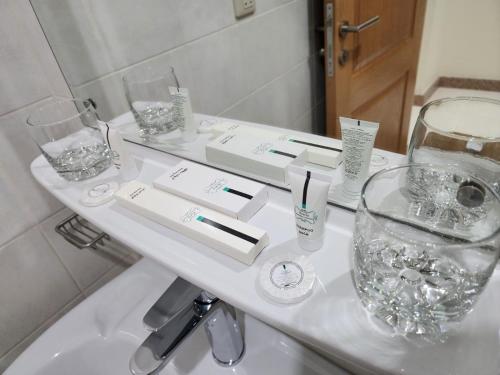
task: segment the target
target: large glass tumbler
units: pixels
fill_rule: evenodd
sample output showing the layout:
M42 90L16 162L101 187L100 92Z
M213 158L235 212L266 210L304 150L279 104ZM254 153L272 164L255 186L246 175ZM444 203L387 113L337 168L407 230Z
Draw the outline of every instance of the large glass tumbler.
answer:
M494 270L500 251L500 198L491 186L465 171L449 166L436 166L425 164L415 164L383 170L371 176L365 183L356 215L354 237L354 278L358 294L366 308L401 334L416 334L439 339L470 311Z
M500 193L500 101L486 98L466 97L457 97L433 101L422 107L413 132L408 152L409 162L442 163L455 164L486 180Z
M49 163L64 179L71 181L78 181L93 177L105 170L111 165L112 161L109 149L98 126L99 121L94 108L89 101L58 97L52 97L31 113L27 119L27 123L30 134Z
M167 133L176 129L175 115L173 97L170 92L178 87L172 72L158 72L148 65L140 65L127 71L123 77L123 81L126 95L128 101L131 109L139 128L140 135L145 138Z

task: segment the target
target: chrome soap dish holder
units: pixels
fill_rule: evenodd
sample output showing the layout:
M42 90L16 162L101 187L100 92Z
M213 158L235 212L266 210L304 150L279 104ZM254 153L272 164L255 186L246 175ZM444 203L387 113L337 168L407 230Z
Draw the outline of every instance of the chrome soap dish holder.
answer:
M77 214L74 214L65 219L55 226L55 231L62 236L70 243L80 249L90 248L97 249L98 245L104 246L106 240L110 240L109 235L102 231L91 223Z

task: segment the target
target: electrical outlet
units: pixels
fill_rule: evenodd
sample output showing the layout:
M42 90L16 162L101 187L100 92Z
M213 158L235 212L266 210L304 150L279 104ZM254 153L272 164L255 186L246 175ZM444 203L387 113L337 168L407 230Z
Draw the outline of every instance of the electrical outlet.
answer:
M256 4L256 0L233 0L235 14L236 18L240 18L254 13L255 12Z

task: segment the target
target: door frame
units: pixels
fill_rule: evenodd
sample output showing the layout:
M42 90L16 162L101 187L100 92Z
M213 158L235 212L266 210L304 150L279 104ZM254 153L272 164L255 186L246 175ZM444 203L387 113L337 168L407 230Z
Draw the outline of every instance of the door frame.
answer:
M353 22L355 14L355 6L356 0L323 0L324 12L325 38L324 36L325 43L324 66L328 67L327 22L327 14L326 10L327 4L332 4L333 8L333 25L332 29L333 57L333 76L329 77L325 68L325 101L326 123L326 136L341 139L340 125L338 119L337 105L340 103L339 107L347 107L347 102L350 98L350 74L337 74L339 67L338 58L343 47L351 51L354 46L354 38L347 38L339 43L336 35L342 22L347 19ZM412 34L419 36L416 42L414 62L409 71L408 81L411 83L406 85L405 92L400 132L397 149L399 153L406 154L409 125L414 96L415 83L422 37L423 22L425 14L426 0L417 0L415 6L415 19L423 20L420 22L414 22L413 27ZM352 70L353 59L351 58L343 68ZM344 87L347 91L340 95L336 92L336 87ZM342 20L337 16L339 13L343 15Z

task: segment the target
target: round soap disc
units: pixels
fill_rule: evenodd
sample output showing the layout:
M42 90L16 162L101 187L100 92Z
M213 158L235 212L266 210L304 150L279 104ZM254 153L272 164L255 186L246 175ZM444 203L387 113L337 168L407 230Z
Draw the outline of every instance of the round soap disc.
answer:
M85 188L80 199L81 204L92 207L97 206L103 204L112 200L114 194L119 188L119 184L113 180L108 182L102 182Z
M287 255L274 257L265 262L260 271L259 276L259 284L266 296L275 302L288 304L301 302L311 294L316 277L313 266L305 256Z
M376 153L372 155L370 164L373 166L384 166L388 164L388 159L384 156Z
M213 130L213 124L214 126L217 122L217 120L213 119L205 119L201 121L200 122L197 131L202 134L209 133L211 133Z

